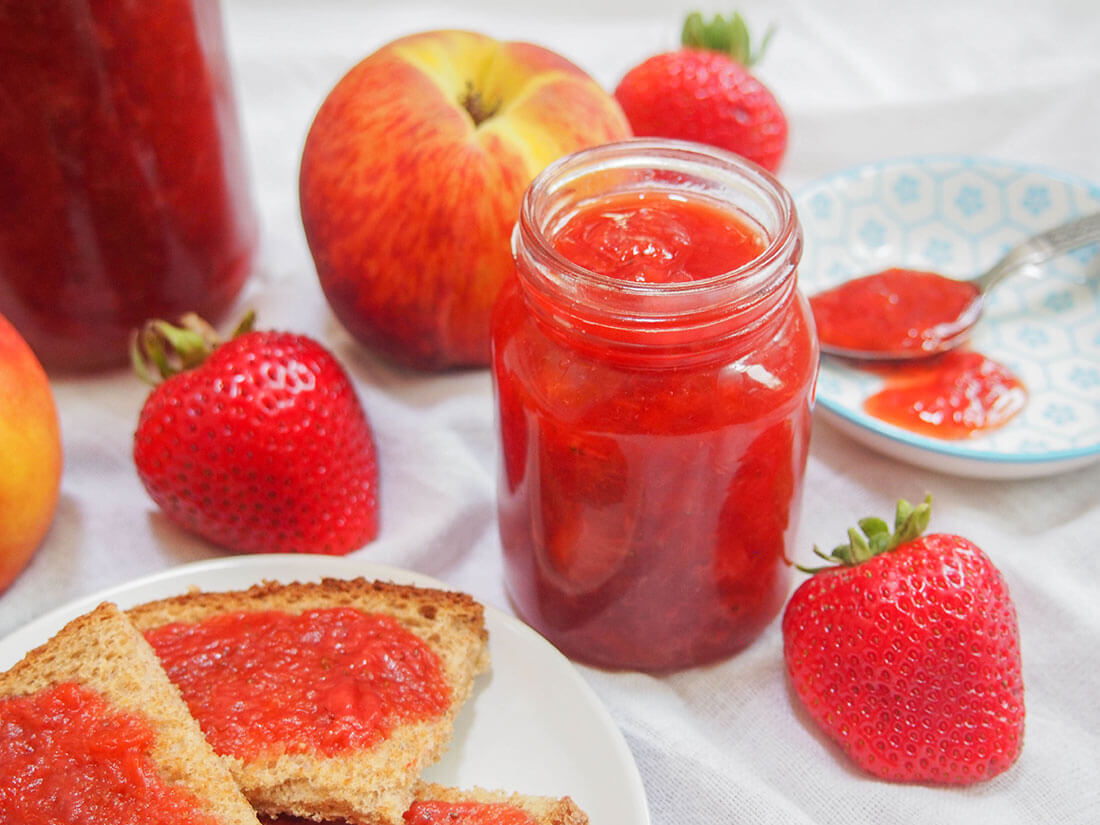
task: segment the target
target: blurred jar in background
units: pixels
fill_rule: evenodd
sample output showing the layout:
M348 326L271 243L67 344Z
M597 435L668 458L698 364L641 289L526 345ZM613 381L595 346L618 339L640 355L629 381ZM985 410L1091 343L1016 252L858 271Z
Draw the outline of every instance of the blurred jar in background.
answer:
M0 0L0 310L21 332L48 370L85 370L125 364L130 331L149 317L173 317L191 309L215 322L231 308L250 271L257 233L218 0Z

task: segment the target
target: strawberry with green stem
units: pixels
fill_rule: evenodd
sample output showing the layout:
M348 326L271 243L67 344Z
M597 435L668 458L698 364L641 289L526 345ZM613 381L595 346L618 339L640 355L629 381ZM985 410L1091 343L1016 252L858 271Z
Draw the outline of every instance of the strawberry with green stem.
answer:
M772 35L771 29L754 52L745 21L738 13L727 19L718 14L707 23L697 11L686 18L679 49L655 55L627 72L614 92L636 136L653 136L689 140L708 144L736 153L775 173L786 153L789 129L786 115L771 91L749 71L760 60Z
M224 342L206 323L188 315L179 327L160 320L147 323L135 337L131 355L139 375L156 385L144 404L135 433L133 455L138 474L149 495L171 521L215 543L238 552L290 552L344 554L363 546L378 534L378 467L372 431L349 377L331 353L311 338L293 333L251 330L251 316Z
M830 556L814 551L830 562L801 584L789 600L782 622L785 663L793 688L809 715L855 762L870 773L889 780L964 785L995 776L1014 764L1022 747L1025 714L1017 616L1003 577L983 551L963 537L945 534L922 535L930 519L930 497L918 506L899 501L893 532L882 519L866 518Z

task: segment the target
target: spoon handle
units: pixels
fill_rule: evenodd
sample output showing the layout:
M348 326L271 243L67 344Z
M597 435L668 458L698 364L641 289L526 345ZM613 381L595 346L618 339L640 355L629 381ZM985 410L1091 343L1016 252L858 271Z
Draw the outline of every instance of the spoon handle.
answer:
M1059 225L1028 239L1012 249L988 271L972 281L982 293L986 292L1008 275L1027 265L1036 265L1091 242L1100 240L1100 212L1095 212Z

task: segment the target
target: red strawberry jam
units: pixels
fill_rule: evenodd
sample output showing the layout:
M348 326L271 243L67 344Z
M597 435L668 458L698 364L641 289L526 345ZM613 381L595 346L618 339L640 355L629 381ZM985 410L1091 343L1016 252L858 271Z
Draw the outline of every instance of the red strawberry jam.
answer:
M868 414L904 429L929 437L950 440L964 439L1003 426L1023 409L1027 401L1027 392L1022 382L1006 367L975 351L953 350L933 358L880 369L886 377L885 387L864 401L864 408Z
M537 825L537 821L528 813L522 809L506 803L489 803L468 801L454 802L428 800L415 802L404 815L405 825Z
M273 611L220 614L195 624L173 623L145 632L216 752L248 759L273 752L314 753L332 757L350 749L368 749L401 723L437 717L450 706L451 695L438 657L424 642L389 616L367 614L351 608L326 608L295 614Z
M552 245L557 252L577 265L613 278L646 283L668 283L697 281L720 275L749 263L763 251L764 243L759 234L738 217L700 200L687 201L671 197L665 192L620 194L600 201L578 212L553 236Z
M518 278L506 288L496 308L493 329L493 367L501 441L498 512L509 592L521 616L571 657L602 666L665 670L720 659L749 644L775 615L786 593L786 548L793 532L810 434L810 402L818 357L808 309L795 287L800 237L788 196L770 178L722 155L659 141L632 141L581 152L551 167L527 191L516 239ZM726 203L726 175L746 178L750 196ZM635 176L646 183L623 188Z
M812 296L810 300L820 341L837 348L867 352L905 353L937 350L967 327L977 306L978 290L973 284L948 278L932 272L893 268L852 280Z
M114 708L95 692L74 684L62 684L28 696L0 699L0 822L24 825L103 825L148 825L155 822L176 825L216 825L217 819L203 812L200 801L184 788L173 786L161 779L150 756L156 735L144 718Z
M164 0L120 3L109 0L38 0L3 3L0 25L0 237L0 312L16 326L48 368L90 368L126 362L129 332L150 317L174 317L190 309L213 321L229 309L248 274L256 233L217 0Z

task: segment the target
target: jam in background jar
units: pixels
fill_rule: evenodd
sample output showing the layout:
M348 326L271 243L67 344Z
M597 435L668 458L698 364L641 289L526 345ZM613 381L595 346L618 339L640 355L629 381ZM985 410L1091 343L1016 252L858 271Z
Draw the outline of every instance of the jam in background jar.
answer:
M796 283L802 239L792 200L772 176L730 154L684 142L637 139L581 151L551 165L529 187L513 239L518 274L501 295L493 320L493 378L501 443L498 512L508 591L522 617L569 656L595 665L656 671L687 667L726 657L750 643L779 612L788 588L787 547L794 534L808 446L818 352L811 315Z
M217 0L0 0L0 262L0 310L19 330L48 369L89 369L125 363L129 332L151 316L173 318L190 309L215 322L230 309L250 270L256 231Z

